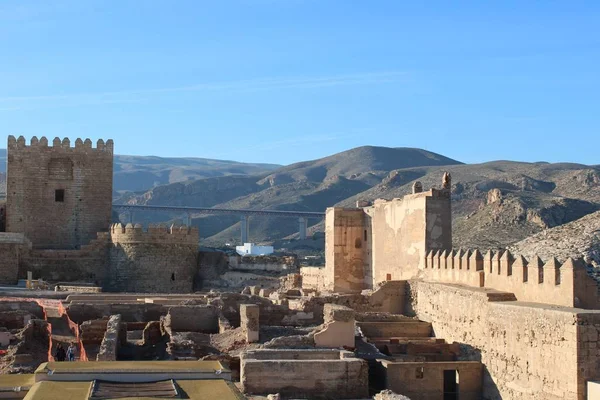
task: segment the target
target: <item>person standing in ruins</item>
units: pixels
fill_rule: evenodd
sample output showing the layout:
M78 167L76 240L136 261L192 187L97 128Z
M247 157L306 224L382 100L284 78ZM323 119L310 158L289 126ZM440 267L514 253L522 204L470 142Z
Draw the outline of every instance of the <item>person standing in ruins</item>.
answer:
M67 351L67 353L68 361L75 361L75 357L77 349L73 343L71 343L68 348Z
M65 361L66 356L65 351L61 343L58 343L58 344L55 351L55 356L54 354L55 361L59 361L60 362Z

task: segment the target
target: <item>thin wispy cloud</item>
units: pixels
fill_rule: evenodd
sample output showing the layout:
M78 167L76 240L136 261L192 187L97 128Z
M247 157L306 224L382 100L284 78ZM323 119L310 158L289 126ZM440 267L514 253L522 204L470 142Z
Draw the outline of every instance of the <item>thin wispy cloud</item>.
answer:
M257 152L272 151L277 149L288 148L295 146L315 145L324 143L350 139L362 136L372 130L368 129L363 129L357 131L342 133L332 133L310 134L286 139L271 141L267 141L248 146L244 146L243 149L229 149L226 153L218 154L212 154L213 157L231 157L232 155L243 154L247 154L251 152Z
M289 90L296 89L310 89L343 86L379 84L407 81L408 73L401 71L387 71L385 72L375 72L314 77L277 77L246 80L213 82L162 88L100 92L86 93L60 94L24 96L10 96L0 97L0 102L23 105L29 105L37 108L46 106L57 107L64 107L110 103L125 103L158 98L162 95L174 93L192 92L247 93L263 91Z

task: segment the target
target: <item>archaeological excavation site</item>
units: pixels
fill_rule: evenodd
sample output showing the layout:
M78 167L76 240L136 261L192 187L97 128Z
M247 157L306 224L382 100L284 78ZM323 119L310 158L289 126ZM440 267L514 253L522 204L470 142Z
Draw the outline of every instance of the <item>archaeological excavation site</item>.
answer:
M585 259L561 259L515 254L506 249L453 248L452 207L453 186L449 172L439 177L439 185L428 189L415 180L411 193L400 198L357 201L355 207L331 207L324 210L325 266L301 266L293 256L260 255L232 256L204 251L198 228L183 224L145 224L122 220L113 211L113 141L54 139L8 137L6 206L2 211L4 231L0 233L0 399L219 399L538 400L600 400L600 300L598 283ZM301 231L307 225L300 217Z

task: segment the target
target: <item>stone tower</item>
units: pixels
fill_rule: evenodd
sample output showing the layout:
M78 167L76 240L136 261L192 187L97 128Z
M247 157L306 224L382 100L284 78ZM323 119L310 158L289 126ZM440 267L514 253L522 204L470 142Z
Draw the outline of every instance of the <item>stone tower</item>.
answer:
M96 147L92 147L92 141L77 139L73 148L68 139L55 138L50 147L45 136L40 139L33 137L28 146L22 136L17 139L9 135L8 144L6 227L7 232L23 233L32 243L34 248L65 249L78 248L96 237L98 231L107 231L111 222L113 166L113 141L98 140Z

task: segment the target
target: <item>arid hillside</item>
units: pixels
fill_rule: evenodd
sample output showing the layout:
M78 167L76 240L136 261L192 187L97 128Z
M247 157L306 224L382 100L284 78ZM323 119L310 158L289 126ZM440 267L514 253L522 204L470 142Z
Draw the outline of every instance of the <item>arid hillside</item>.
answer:
M370 147L362 147L321 159L283 167L265 176L251 177L221 177L158 187L141 194L134 194L121 199L128 203L166 205L171 204L208 207L321 211L330 206L354 206L357 200L390 199L408 194L414 180L420 180L425 188L440 186L443 171L451 171L453 184L454 234L455 246L487 248L503 248L544 230L570 222L600 209L600 167L577 164L526 163L503 161L466 165L442 156L417 149L397 149ZM239 221L234 217L196 216L194 220L207 244L213 245L238 241ZM294 219L270 218L251 219L251 237L253 241L268 241L296 235L297 223ZM322 230L322 221L311 221L313 231Z
M232 161L200 158L171 158L151 156L114 155L114 182L113 188L115 192L138 191L144 191L156 186L179 182L191 181L199 179L223 176L240 175L249 175L266 174L282 166L274 164L257 164ZM4 195L4 184L6 169L6 149L0 149L0 196Z

